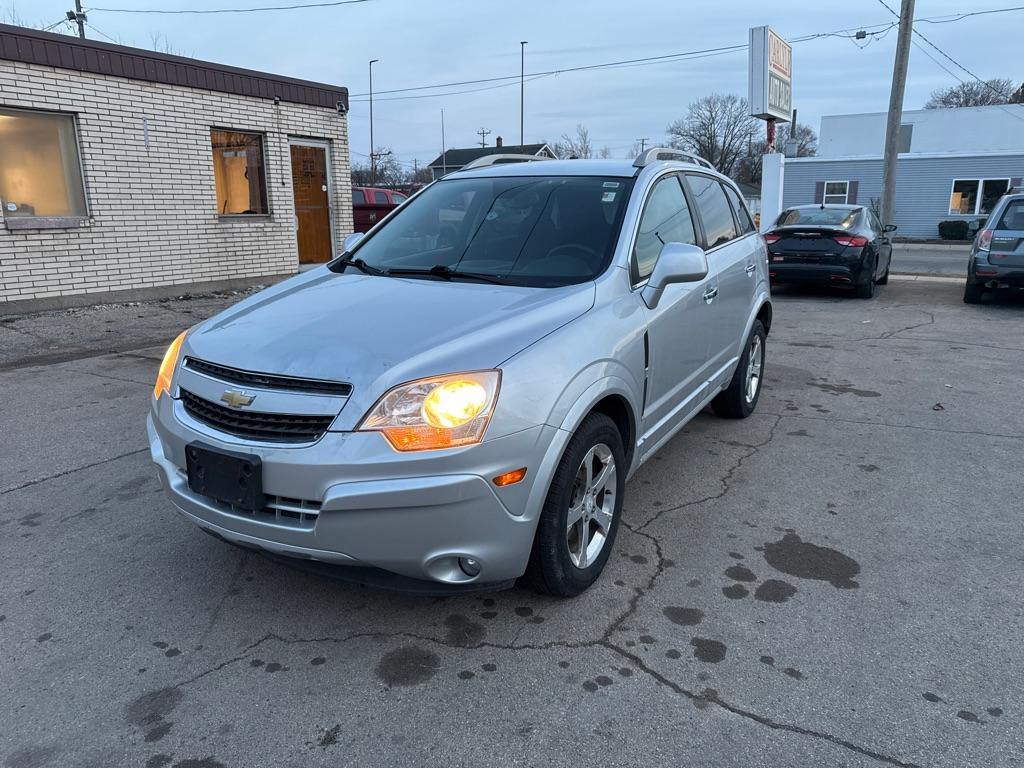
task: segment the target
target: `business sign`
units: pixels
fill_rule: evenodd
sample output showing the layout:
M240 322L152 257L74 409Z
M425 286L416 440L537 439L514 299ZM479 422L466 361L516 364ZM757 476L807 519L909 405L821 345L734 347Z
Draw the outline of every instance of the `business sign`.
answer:
M767 26L750 28L749 47L749 101L752 115L759 118L790 122L792 114L792 48L785 40Z

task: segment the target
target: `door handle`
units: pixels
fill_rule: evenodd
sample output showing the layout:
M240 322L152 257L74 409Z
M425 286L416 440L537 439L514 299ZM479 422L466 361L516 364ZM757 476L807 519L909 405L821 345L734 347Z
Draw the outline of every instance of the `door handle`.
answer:
M748 264L745 269L747 276L752 276L756 270L756 266L753 264Z
M718 294L718 287L708 287L703 294L703 299L706 304L710 304Z

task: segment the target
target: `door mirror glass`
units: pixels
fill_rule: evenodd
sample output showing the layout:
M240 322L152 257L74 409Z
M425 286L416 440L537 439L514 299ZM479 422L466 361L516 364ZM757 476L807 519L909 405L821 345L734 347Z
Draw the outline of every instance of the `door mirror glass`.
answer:
M363 237L365 233L357 233L359 232L350 234L346 237L343 243L343 248L345 252L350 252Z
M652 309L656 307L666 286L675 283L699 282L707 276L709 270L707 257L703 249L695 245L675 242L669 242L662 249L647 284L642 293L643 298L648 307Z

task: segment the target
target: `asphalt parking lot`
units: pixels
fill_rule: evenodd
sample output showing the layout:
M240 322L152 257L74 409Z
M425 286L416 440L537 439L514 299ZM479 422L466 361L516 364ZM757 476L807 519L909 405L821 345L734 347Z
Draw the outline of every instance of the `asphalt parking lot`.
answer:
M1024 302L964 306L959 282L894 281L870 302L800 291L780 291L768 351L766 388L754 417L738 423L700 415L630 482L616 552L599 584L576 600L557 601L519 590L469 597L419 598L372 592L306 574L222 544L177 517L159 490L145 441L144 418L162 342L234 297L0 318L0 563L0 760L4 766L131 766L191 768L334 765L413 766L677 765L682 766L1012 766L1024 763L1024 562L1022 556Z

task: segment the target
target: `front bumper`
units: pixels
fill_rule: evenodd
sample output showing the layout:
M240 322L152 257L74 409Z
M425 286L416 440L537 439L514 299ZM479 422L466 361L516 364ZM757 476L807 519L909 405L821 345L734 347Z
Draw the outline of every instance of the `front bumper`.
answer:
M192 424L179 402L164 396L156 404L146 423L151 453L163 486L177 510L196 525L232 543L261 549L276 555L348 566L372 566L406 577L453 585L506 582L523 574L528 560L539 512L534 486L548 483L544 460L561 432L554 427L539 426L466 448L401 454L393 450L379 433L329 432L313 445L286 447L250 443ZM302 520L247 513L189 490L185 469L185 446L196 440L229 451L254 453L262 458L264 492L272 497L300 500L316 513ZM529 467L525 480L499 489L489 479L521 466ZM468 577L457 564L460 557L471 557L482 565L478 577Z

